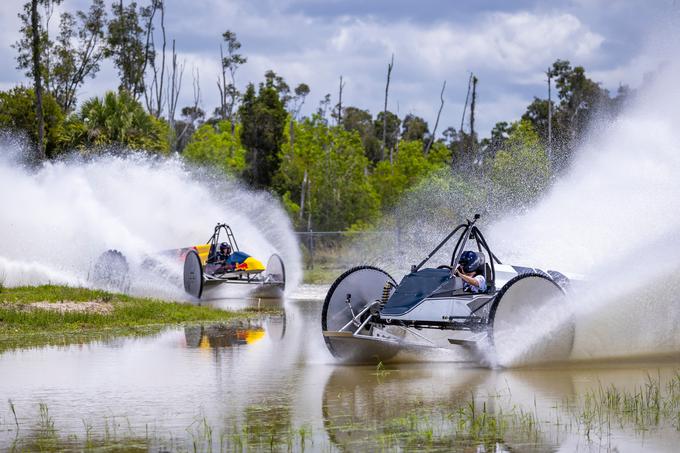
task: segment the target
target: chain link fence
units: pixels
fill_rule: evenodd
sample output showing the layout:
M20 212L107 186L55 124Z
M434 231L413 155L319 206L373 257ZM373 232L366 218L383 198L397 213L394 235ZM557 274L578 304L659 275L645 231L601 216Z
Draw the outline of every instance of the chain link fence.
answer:
M312 269L316 266L334 264L340 267L352 262L357 262L358 255L365 254L367 250L373 250L399 248L402 236L398 230L364 231L310 231L295 232L303 252L306 269Z

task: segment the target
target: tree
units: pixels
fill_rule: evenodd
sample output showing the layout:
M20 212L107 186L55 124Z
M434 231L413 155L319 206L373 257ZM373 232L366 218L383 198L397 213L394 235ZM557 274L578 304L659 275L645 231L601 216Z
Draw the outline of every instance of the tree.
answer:
M375 130L381 134L381 137L385 137L383 141L386 148L391 150L395 148L398 141L401 122L397 115L389 111L384 112L379 112L375 121ZM381 159L385 159L383 151L381 152ZM383 122L383 118L387 118L387 121Z
M105 57L112 59L115 67L117 68L120 79L119 90L128 92L136 101L145 89L144 76L147 62L150 56L150 42L148 37L151 30L147 22L147 31L145 39L145 30L140 22L142 18L138 12L136 2L131 2L126 8L122 0L117 4L112 5L112 18L109 23L106 39ZM148 10L142 11L148 22L150 19Z
M54 50L54 64L51 70L51 92L65 113L70 113L75 107L77 90L84 82L87 77L94 78L99 69L99 65L104 53L102 44L106 19L106 13L103 0L93 0L88 12L78 11L75 17L67 12L61 14L60 30Z
M237 52L241 48L241 44L238 40L234 32L227 30L222 36L227 49L227 56L224 55L222 45L220 45L221 66L222 70L222 77L218 82L218 87L220 94L220 100L219 115L221 118L229 121L233 129L236 126L233 117L234 109L239 98L240 94L236 87L235 75L239 67L247 62L247 58ZM229 71L229 81L225 74Z
M547 186L550 176L549 164L547 155L538 135L529 121L523 120L516 124L493 161L492 176L495 205L501 209L522 209L538 198Z
M260 84L258 93L256 94L254 85L249 84L244 94L242 103L239 110L242 127L240 140L247 151L246 157L247 167L244 174L246 180L255 187L262 188L271 186L273 176L279 168L280 160L280 150L284 140L284 128L286 123L287 113L276 89L271 84Z
M44 138L45 130L43 104L43 86L49 86L49 49L52 44L48 36L49 22L55 5L61 3L62 0L32 0L24 5L23 12L18 14L22 24L20 31L22 38L12 46L17 50L17 69L27 69L26 75L33 79L35 102L34 108L37 125L37 131L35 143L37 159L41 160L46 157ZM41 15L39 11L39 6L43 7L46 19L45 26L41 22Z
M124 90L117 94L110 91L106 93L102 99L96 97L88 100L82 105L79 116L86 126L86 135L80 138L81 142L87 146L102 148L108 147L112 145L123 146L136 150L153 151L163 153L169 152L168 131L168 124L147 113L139 102L133 98L131 94Z
M143 78L149 66L151 74L150 82L145 85L143 92L146 106L148 111L157 118L161 117L166 103L170 104L175 95L175 91L165 88L166 54L167 42L165 24L165 0L152 0L149 6L140 9L140 15L144 23L145 33L145 50L146 58L142 72ZM160 12L161 43L160 62L159 64L155 41L155 28L156 16ZM176 81L176 60L173 41L173 74L168 77Z
M231 134L232 126L228 121L221 121L215 126L207 124L200 127L192 136L190 141L184 150L183 155L188 161L217 168L229 175L240 175L246 166L245 156L246 152L239 140L240 126L236 127L237 134Z
M301 192L305 191L305 211L308 219L299 216L296 223L298 228L310 227L316 229L345 229L353 225L372 221L378 214L379 203L378 198L364 170L368 165L359 136L356 132L347 131L340 127L331 127L316 114L295 124L296 145L292 149L288 143L284 144L281 155L281 167L276 177L276 188L283 196L287 209L292 213L299 213L302 207L292 200L302 200ZM308 184L302 185L306 173L308 177Z
M435 144L432 148L430 153L426 156L423 151L424 143L419 140L400 142L399 151L391 165L389 161L382 161L378 163L371 177L371 182L377 193L384 209L394 207L405 191L417 184L431 173L440 169L447 167L450 159L450 154L447 148L442 144Z
M6 91L0 92L0 128L10 130L24 134L33 143L37 143L40 131L35 112L36 98L34 90L26 87L18 86ZM44 147L45 157L54 158L64 150L64 115L56 101L49 93L45 93L43 98L42 109L44 120Z
M427 122L422 118L412 114L407 114L402 121L402 125L401 140L407 141L424 140L427 133L429 136L429 128Z
M343 117L342 126L348 131L356 131L359 135L361 139L366 157L374 164L380 161L380 141L377 135L374 121L369 111L350 106L343 109Z
M205 113L201 108L193 106L187 106L181 109L181 120L176 121L175 126L175 134L177 138L176 147L177 152L182 152L190 141L205 117Z
M281 102L285 108L287 107L289 102L292 100L292 96L290 94L290 87L285 81L283 77L278 75L272 70L267 70L265 73L265 86L269 88L273 88L279 96Z

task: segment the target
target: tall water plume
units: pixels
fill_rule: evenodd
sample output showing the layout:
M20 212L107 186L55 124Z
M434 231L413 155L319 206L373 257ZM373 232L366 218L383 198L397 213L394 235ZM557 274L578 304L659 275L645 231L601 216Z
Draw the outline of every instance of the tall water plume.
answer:
M7 286L53 282L74 285L86 285L88 272L99 254L108 249L120 249L133 263L142 260L144 255L166 249L183 247L206 242L216 222L227 222L232 228L242 249L265 261L271 253L280 253L286 264L291 288L300 278L299 251L288 218L275 199L268 194L247 190L235 182L188 167L179 159L160 159L138 154L123 156L104 156L91 159L72 158L43 165L36 169L27 169L9 156L18 154L17 145L4 145L0 162L0 276ZM149 282L140 281L131 291L150 295L167 294L181 297L181 289L169 290L163 283L149 288Z

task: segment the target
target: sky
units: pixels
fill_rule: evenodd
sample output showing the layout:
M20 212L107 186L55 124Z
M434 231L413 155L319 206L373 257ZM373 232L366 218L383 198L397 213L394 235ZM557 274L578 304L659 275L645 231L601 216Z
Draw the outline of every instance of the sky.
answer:
M444 104L437 136L448 126L460 127L470 72L478 78L476 121L479 136L488 136L495 122L517 120L534 97L547 98L546 70L558 58L584 67L591 78L614 93L621 83L638 88L645 76L669 58L677 47L676 32L680 8L676 0L559 0L547 2L520 0L511 2L500 0L455 1L437 0L407 1L389 0L166 0L166 27L169 40L175 39L180 61L185 67L179 105L193 105L192 74L199 73L202 108L211 113L218 103L219 47L224 30L233 30L242 44L241 52L248 60L236 74L238 87L262 81L265 70L272 69L293 87L304 81L312 90L302 110L303 115L313 112L327 92L336 104L340 75L344 80L343 103L378 113L383 108L387 65L394 54L388 109L403 117L408 113L423 117L433 129L440 102L441 87L445 80ZM25 0L2 0L0 19L0 90L29 81L16 67L15 52L10 45L18 40L18 13ZM118 73L107 61L95 79L87 81L79 92L79 101L118 87ZM65 0L56 11L87 9L90 0Z

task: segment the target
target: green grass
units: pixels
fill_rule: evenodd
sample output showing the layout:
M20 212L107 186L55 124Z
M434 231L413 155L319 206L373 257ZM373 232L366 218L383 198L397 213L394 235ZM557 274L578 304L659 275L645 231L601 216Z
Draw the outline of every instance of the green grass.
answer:
M1 288L0 293L0 346L5 342L14 342L19 337L36 336L40 337L57 334L74 335L107 333L136 333L156 329L161 326L191 323L228 321L249 318L254 316L253 312L240 311L236 312L185 303L170 302L147 298L140 298L98 290L49 285L33 287ZM112 309L109 313L83 312L71 312L61 313L56 311L36 309L29 309L25 305L34 302L48 302L56 304L63 301L76 302L93 301L111 305Z
M668 379L650 376L641 384L629 389L618 388L612 385L596 388L574 395L573 399L555 407L557 413L538 415L536 408L516 406L509 394L498 392L487 394L476 394L432 404L407 398L393 411L386 410L374 411L359 409L343 395L337 394L338 402L328 401L335 408L330 412L324 406L323 427L293 421L293 403L270 398L244 408L242 413L232 412L212 422L201 410L191 425L174 433L167 431L155 423L134 427L121 418L105 419L104 425L83 420L84 430L73 433L61 432L47 406L41 403L32 419L17 417L13 403L9 401L12 417L0 418L0 430L15 434L11 450L18 451L134 451L163 450L182 451L387 451L495 451L498 445L515 446L520 451L547 451L557 448L561 436L575 436L583 441L584 450L609 450L613 430L624 430L639 436L641 451L646 438L656 430L673 429L680 432L680 371Z
M305 269L303 276L303 283L308 284L331 284L344 272L349 268L340 268L336 265L329 266L321 265L315 265L314 269Z

